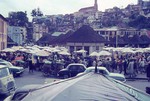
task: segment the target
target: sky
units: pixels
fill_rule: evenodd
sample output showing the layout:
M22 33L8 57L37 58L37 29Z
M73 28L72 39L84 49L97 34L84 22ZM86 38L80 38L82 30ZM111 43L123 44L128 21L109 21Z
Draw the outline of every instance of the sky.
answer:
M93 6L94 4L94 0L0 0L0 15L1 13L4 17L8 17L8 13L12 11L16 12L17 11L27 11L28 18L29 17L31 17L31 11L34 9L39 7L41 11L42 11L44 15L62 14L68 14L76 12L80 9L86 7ZM105 11L105 9L112 8L115 6L120 7L118 8L123 8L127 6L129 4L137 4L137 0L97 0L98 2L98 7L99 11Z

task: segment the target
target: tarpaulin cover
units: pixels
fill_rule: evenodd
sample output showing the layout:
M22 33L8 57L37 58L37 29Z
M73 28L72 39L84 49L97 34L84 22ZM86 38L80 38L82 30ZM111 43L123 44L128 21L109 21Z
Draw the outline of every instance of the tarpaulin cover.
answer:
M55 84L45 87L32 91L21 101L139 101L135 99L135 98L124 92L120 89L112 82L103 76L98 74L90 73L83 76L77 77L67 80L60 82L62 83L55 82Z

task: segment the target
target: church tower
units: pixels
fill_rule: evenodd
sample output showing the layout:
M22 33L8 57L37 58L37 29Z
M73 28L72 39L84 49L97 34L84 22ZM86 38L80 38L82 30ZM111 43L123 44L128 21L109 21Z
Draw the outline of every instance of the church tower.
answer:
M94 7L96 11L98 11L98 7L97 0L95 0L95 2Z

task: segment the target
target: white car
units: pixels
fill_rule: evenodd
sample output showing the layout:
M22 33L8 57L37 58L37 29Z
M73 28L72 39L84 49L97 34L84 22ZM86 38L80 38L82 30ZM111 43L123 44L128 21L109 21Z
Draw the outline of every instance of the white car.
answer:
M103 75L108 76L114 79L124 82L126 81L125 76L123 74L115 73L111 73L104 67L97 67L97 73L99 73ZM84 74L84 73L95 72L95 67L94 66L92 67L85 68L87 69L82 73L77 74L79 75Z
M4 60L0 60L0 65L2 65L7 66L15 78L16 77L22 75L24 71L24 68L22 67L17 66L13 66L9 61Z

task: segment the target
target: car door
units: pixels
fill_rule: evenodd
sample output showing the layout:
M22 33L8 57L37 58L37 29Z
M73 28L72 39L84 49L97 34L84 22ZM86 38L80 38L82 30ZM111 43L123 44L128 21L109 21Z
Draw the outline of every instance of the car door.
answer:
M69 73L71 77L76 76L78 73L78 68L77 70L78 66L76 65L71 65L69 68Z
M85 71L85 67L81 65L79 65L78 68L78 73L84 72Z

